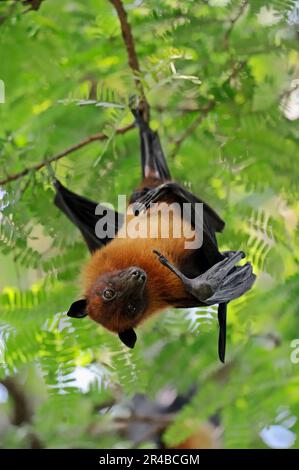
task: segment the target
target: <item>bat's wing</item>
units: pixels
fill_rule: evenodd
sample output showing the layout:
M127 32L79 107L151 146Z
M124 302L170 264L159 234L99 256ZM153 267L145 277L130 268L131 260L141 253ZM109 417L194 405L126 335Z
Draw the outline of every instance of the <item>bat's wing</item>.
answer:
M96 211L102 215L95 215L96 209L100 206L96 203L82 196L75 194L62 185L57 179L54 183L56 191L56 195L54 200L55 204L77 227L81 232L90 252L92 252L102 247L114 238L113 236L104 235L99 238L94 231L98 220L105 216L105 220L109 221L110 226L107 229L106 233L113 234L115 235L123 222L123 215L116 212L108 208L102 206L102 211Z
M160 141L158 133L151 130L148 124L144 120L140 110L131 108L133 114L140 133L142 174L143 178L154 177L163 180L170 180L171 176L168 167Z
M190 278L186 276L177 268L172 264L159 252L155 252L158 256L161 263L173 272L177 276L181 279L186 289L198 302L199 306L219 304L218 311L218 317L220 330L219 335L219 356L222 362L224 362L225 354L226 332L226 307L228 302L241 296L247 292L252 286L256 277L253 273L251 264L248 262L242 266L235 266L245 256L243 252L238 251L234 252L232 251L227 253L223 260L217 263L202 274L194 278Z

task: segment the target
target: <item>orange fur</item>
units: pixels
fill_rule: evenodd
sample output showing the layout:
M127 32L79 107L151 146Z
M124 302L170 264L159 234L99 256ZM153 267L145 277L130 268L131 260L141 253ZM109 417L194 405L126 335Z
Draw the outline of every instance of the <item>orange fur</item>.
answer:
M172 238L173 227L181 223L181 216L180 212L174 212L173 216L167 219L165 213L151 209L137 217L129 214L127 218L127 224L119 231L118 236L107 245L94 253L84 270L84 292L89 304L88 314L96 321L100 322L107 328L116 332L126 328L133 327L153 314L175 304L175 300L185 298L189 296L179 278L160 263L153 250L161 252L172 264L179 266L185 254L184 247L185 240L183 236L179 238ZM139 267L145 271L147 275L146 291L147 305L141 319L135 320L126 318L121 310L122 305L115 304L113 313L105 323L103 317L109 308L95 292L99 288L98 281L102 277L117 271L132 267L133 266ZM138 223L139 228L143 231L144 238L131 238L127 235L126 230L131 222ZM162 238L161 225L168 223L170 238ZM150 219L153 223L154 233L150 233L148 224Z
M88 297L92 287L100 275L132 266L137 266L143 269L148 274L147 288L150 293L149 304L143 318L144 319L153 313L170 305L165 301L171 291L173 299L184 297L186 293L182 283L171 271L163 266L159 261L153 252L154 248L162 253L175 265L179 262L180 254L183 254L183 239L174 239L170 240L164 239L122 239L116 238L108 245L102 249L96 251L87 265L85 269L85 292Z

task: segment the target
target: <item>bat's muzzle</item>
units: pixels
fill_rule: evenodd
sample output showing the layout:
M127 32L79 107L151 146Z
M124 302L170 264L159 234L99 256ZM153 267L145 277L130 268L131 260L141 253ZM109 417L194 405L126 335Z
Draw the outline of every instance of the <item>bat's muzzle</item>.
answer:
M138 267L133 266L127 270L127 282L131 285L141 286L145 284L147 280L147 276L146 272L142 269Z

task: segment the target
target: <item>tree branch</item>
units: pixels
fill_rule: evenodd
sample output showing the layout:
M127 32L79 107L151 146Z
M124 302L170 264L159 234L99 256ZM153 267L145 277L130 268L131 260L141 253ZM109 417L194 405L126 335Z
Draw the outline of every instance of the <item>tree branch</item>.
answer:
M7 14L0 16L0 26L5 23L6 20L12 15L14 11L17 6L17 0L16 0L9 6Z
M227 50L229 43L229 39L235 25L244 12L249 2L247 1L249 0L243 0L241 3L240 9L238 11L235 17L233 17L230 21L230 25L225 34L224 39L224 46Z
M140 72L139 64L135 48L133 37L130 26L128 22L127 15L122 3L121 0L110 0L116 10L120 23L123 38L127 51L128 57L128 61L129 65L133 72Z
M185 104L187 105L179 105L175 107L175 108L171 106L163 105L158 104L158 105L151 106L151 109L153 109L159 113L161 113L168 112L172 114L175 113L185 114L202 112L204 108L200 106L189 104L191 105Z
M4 185L8 183L19 179L25 176L32 171L38 171L48 165L59 160L64 157L76 151L93 142L98 141L103 141L109 138L105 133L98 133L88 137L84 139L78 143L51 157L50 158L30 167L25 168L21 171L17 173L9 175L5 178L0 181L0 185ZM135 127L134 122L122 128L116 129L116 134L124 134Z
M25 6L29 6L25 10L20 13L24 14L28 12L33 10L37 11L40 8L41 4L44 0L14 0L8 9L8 13L7 14L0 17L0 26L11 16L16 8L20 3Z
M118 422L128 423L133 422L139 422L149 424L156 424L166 426L170 424L173 420L176 414L172 413L167 414L147 415L142 415L137 413L133 413L128 417L117 417L116 420Z
M201 112L195 119L191 124L190 126L186 128L179 138L175 141L175 145L173 150L170 155L171 159L175 157L184 141L190 136L201 123L206 116L210 111L212 109L213 109L216 103L215 100L210 100L207 105L203 108L202 108Z
M191 124L190 126L186 128L182 135L175 141L175 145L173 150L170 155L171 158L174 158L179 150L185 139L189 137L202 122L207 115L216 105L216 99L211 99L206 106L200 109L200 113ZM246 65L247 61L242 61L235 64L232 68L231 72L226 81L230 83L234 79L236 78L239 73Z
M24 5L29 6L28 9L27 9L23 12L26 13L29 11L34 10L36 11L39 10L39 9L41 5L44 0L21 0Z
M127 51L128 59L128 63L134 75L135 84L141 96L142 102L139 104L144 113L144 118L147 122L149 119L149 106L147 102L142 84L138 76L140 73L140 69L134 41L130 25L127 18L127 14L121 1L122 0L110 0L116 10L120 23L123 38ZM44 161L30 167L25 168L19 172L8 176L0 181L0 185L4 185L8 183L19 179L25 176L32 171L38 171L48 165L91 143L92 142L106 140L108 137L103 133L99 133L89 137ZM134 127L134 122L124 128L118 129L115 134L123 134ZM41 0L24 0L28 3L31 3L39 7L41 3Z
M0 380L0 382L7 390L13 402L14 406L14 413L11 419L11 423L16 426L20 426L28 424L31 424L32 420L33 413L31 405L26 396L20 385L15 378L9 377ZM39 437L32 431L28 431L26 435L30 445L31 449L43 448L44 446Z
M149 119L149 106L145 96L144 90L141 82L139 76L141 72L138 59L136 52L135 44L130 24L129 24L126 11L125 10L121 0L109 0L113 5L117 13L119 20L123 39L127 52L128 58L128 62L129 66L133 72L134 76L135 85L141 96L142 100L141 107L144 112L144 118L148 123Z

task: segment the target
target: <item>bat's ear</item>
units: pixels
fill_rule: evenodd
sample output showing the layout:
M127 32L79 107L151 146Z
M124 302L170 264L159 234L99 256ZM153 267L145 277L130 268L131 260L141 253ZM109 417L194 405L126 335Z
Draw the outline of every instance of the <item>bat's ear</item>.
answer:
M132 329L128 329L121 332L119 333L119 337L122 342L128 347L132 349L134 348L137 338L137 336L134 330Z
M74 318L82 318L86 316L87 316L86 307L87 307L87 303L86 299L81 299L79 300L74 302L70 307L67 313L68 316Z

